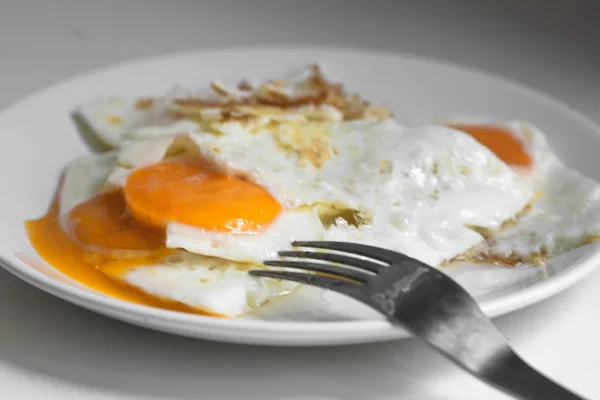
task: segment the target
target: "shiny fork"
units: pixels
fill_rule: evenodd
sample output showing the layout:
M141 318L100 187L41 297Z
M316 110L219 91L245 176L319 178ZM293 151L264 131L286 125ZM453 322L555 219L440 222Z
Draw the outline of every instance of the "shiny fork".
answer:
M281 251L279 256L296 259L268 260L264 265L314 272L318 274L285 270L254 270L249 273L254 276L287 280L315 286L345 294L368 305L383 314L393 323L401 325L417 337L478 378L507 393L524 400L583 400L535 370L520 358L510 347L504 337L484 314L475 301L460 285L439 270L403 254L371 246L342 242L310 241L291 243L295 247L322 249L321 251Z

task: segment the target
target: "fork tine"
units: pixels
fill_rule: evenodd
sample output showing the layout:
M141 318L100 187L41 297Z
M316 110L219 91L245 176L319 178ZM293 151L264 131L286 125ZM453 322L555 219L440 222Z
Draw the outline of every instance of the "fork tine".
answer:
M369 275L365 272L353 270L339 266L330 265L323 263L301 261L281 260L269 260L264 262L263 265L307 270L335 275L345 279L349 279L363 283L367 282Z
M393 263L400 264L406 261L419 261L403 254L377 247L368 245L345 242L325 241L294 241L291 246L298 247L308 247L333 250L359 255L374 259L383 262L392 264Z
M302 251L280 251L279 255L283 257L304 258L322 260L342 264L345 266L349 266L369 271L377 274L384 266L374 262L354 257L340 254L320 252Z
M357 289L360 288L360 285L347 281L331 277L318 275L295 272L281 271L253 270L249 272L249 274L256 277L260 277L293 281L298 283L310 285L342 293L356 298L359 297L359 293Z

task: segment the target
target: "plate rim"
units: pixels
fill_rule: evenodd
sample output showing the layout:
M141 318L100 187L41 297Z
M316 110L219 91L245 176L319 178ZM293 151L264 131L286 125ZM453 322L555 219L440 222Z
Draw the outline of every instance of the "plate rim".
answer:
M377 332L381 337L398 338L409 336L406 332L395 327L385 320L317 321L282 321L239 319L224 319L163 309L132 303L71 285L50 277L21 261L13 255L0 254L0 266L23 281L58 298L97 312L96 308L107 309L115 314L125 313L142 319L181 324L194 324L199 328L224 329L276 333L299 333L308 332L312 334L344 332L348 330L360 331L362 336ZM354 47L302 46L266 46L229 46L155 55L125 60L91 69L60 80L32 92L8 104L0 110L0 123L28 102L70 85L77 85L80 81L93 80L96 75L114 73L120 70L139 67L145 64L174 59L202 57L239 51L250 53L258 51L272 52L291 51L325 52L360 56L369 55L437 65L478 75L529 94L544 104L560 110L600 136L600 127L591 118L560 100L526 84L477 68L439 58L401 52L392 52ZM555 295L572 286L596 270L600 255L600 246L595 251L591 251L560 273L518 291L479 303L484 312L491 318L526 307Z

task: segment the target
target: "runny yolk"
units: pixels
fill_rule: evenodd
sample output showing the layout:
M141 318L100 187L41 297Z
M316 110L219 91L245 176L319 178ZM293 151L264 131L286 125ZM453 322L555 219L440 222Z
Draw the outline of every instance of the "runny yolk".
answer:
M131 302L164 309L205 314L202 310L197 310L183 304L153 297L123 283L120 279L130 268L159 263L174 250L164 248L164 233L154 228L143 227L129 217L125 212L125 204L121 192L115 192L97 196L73 209L64 223L73 232L69 235L61 225L59 213L59 201L58 196L54 199L48 212L39 219L26 221L25 225L31 244L42 259L70 278L92 289L112 297Z
M271 223L281 212L281 206L265 189L253 183L212 171L200 163L181 162L164 162L137 169L129 175L124 191L128 208L137 219L149 225L163 228L167 222L176 222L215 231L243 234L258 233Z
M136 220L126 212L126 206L123 194L119 191L98 195L76 207L68 214L69 226L75 239L82 244L102 249L123 249L152 251L164 247L165 235L164 231L155 227L144 225Z
M504 128L490 125L476 124L450 124L449 127L462 131L470 135L480 143L490 149L496 156L509 165L517 167L530 167L532 163L531 157L527 152L522 142L513 136L509 130Z

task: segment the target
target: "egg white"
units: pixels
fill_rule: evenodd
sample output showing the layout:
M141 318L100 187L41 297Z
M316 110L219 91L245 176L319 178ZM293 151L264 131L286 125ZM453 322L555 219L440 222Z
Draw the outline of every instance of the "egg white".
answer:
M88 155L72 161L66 169L63 178L60 191L59 202L59 213L64 216L73 209L77 205L86 201L103 190L106 180L113 171L115 167L117 159L117 152L107 152L107 153Z
M235 261L253 262L259 264L265 260L278 258L278 252L282 250L291 249L291 241L296 240L321 240L325 230L315 209L306 208L301 210L284 211L270 224L261 232L253 234L232 234L224 232L212 231L192 226L176 223L169 223L167 229L167 239L166 244L168 248L179 248L194 253L222 258Z
M221 259L183 252L168 257L165 263L148 266L133 268L123 275L113 277L158 298L179 302L202 311L227 317L237 317L248 314L267 302L291 294L299 285L292 282L252 277L247 273L250 269L262 268L256 265L236 263Z
M98 140L106 146L113 149L119 147L121 140L121 136L126 132L135 127L142 126L162 125L172 121L172 117L169 116L165 103L161 101L153 102L150 107L141 107L136 106L137 100L124 98L115 97L106 99L96 99L80 105L74 112L74 116L85 125Z

